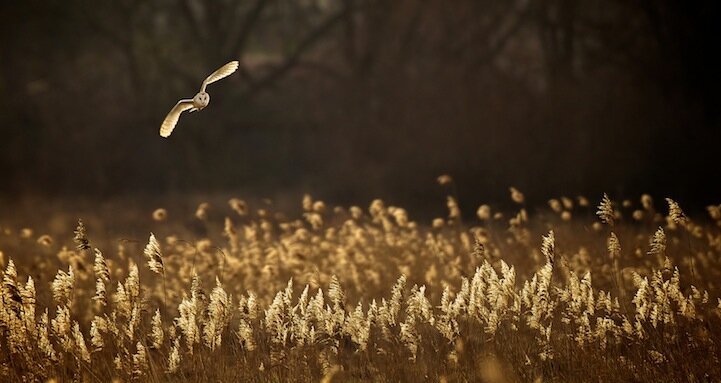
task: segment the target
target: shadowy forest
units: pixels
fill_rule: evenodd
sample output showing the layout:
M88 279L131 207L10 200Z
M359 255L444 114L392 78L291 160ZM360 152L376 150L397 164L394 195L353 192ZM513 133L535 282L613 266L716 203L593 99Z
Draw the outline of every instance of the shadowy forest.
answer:
M718 181L719 115L718 5L714 1L640 0L453 0L160 0L156 1L26 0L0 3L0 196L10 200L30 196L105 198L136 193L165 194L225 192L266 196L308 192L337 203L360 202L379 196L418 210L443 194L434 183L438 174L452 174L462 204L505 199L511 185L542 201L559 193L597 196L604 192L632 196L645 192L673 196L688 208L718 201L721 185ZM159 138L158 126L177 99L192 97L207 74L230 60L240 60L239 73L210 86L211 104L204 112L184 115L172 137Z

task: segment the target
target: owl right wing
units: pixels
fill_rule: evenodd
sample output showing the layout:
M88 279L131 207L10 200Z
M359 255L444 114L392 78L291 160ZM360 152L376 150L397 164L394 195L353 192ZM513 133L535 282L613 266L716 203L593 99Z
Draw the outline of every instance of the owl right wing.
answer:
M193 108L193 104L192 99L184 99L179 101L171 110L167 115L161 125L160 130L160 136L166 138L170 136L176 125L182 112Z

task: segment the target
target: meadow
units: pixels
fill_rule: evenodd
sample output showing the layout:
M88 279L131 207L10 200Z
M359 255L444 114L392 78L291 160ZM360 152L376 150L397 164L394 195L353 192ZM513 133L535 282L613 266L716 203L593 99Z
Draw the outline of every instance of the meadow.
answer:
M191 222L179 220L171 206L160 206L135 219L154 230L134 239L102 231L89 223L112 217L75 217L68 211L65 227L49 233L18 225L0 226L0 267L3 271L0 306L0 381L7 382L165 382L656 382L721 382L718 346L721 342L721 205L709 206L703 214L687 215L674 200L645 195L633 200L591 199L580 196L552 198L545 206L527 206L523 192L510 188L513 210L479 206L474 217L464 216L452 192L447 198L447 214L427 222L416 222L407 210L374 199L369 206L334 207L306 195L302 200L302 213L293 218L268 203L250 204L234 197L223 204L200 203ZM453 183L450 177L440 176L439 184Z

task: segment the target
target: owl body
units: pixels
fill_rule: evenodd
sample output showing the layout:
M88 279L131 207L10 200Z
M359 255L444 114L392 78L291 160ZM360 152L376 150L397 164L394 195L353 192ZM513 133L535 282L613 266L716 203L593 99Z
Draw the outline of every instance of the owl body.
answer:
M238 61L231 61L214 72L203 81L199 92L191 99L183 99L177 102L176 104L167 115L161 125L160 130L160 135L165 138L169 137L176 125L182 112L187 110L193 112L202 110L209 105L210 97L206 90L206 86L228 76L236 71L239 65Z

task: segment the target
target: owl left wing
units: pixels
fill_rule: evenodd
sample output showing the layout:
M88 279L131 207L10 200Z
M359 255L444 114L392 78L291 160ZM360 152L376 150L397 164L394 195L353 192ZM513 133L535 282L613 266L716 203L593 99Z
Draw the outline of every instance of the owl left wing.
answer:
M210 84L226 77L232 74L238 69L239 65L239 61L231 61L215 71L204 80L200 91L205 93L206 86Z

